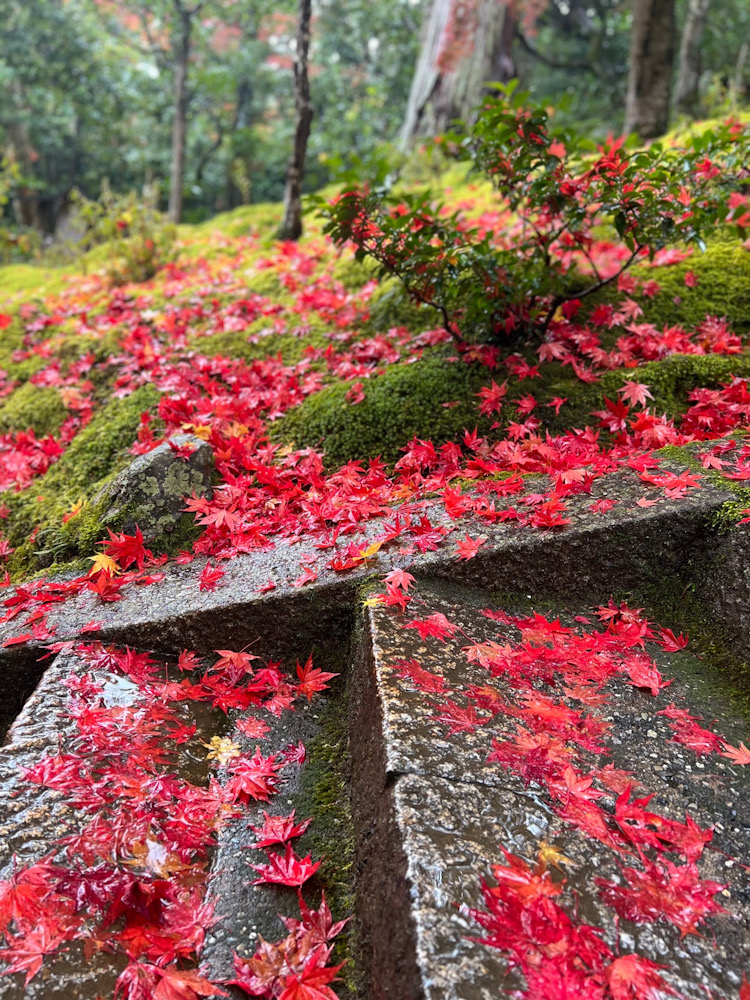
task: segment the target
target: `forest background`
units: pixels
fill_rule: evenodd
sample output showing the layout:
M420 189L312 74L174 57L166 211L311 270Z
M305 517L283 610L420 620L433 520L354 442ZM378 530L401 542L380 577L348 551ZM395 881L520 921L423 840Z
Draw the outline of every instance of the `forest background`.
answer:
M295 0L0 0L0 145L6 183L0 185L0 211L5 201L6 257L40 252L39 234L65 236L72 191L97 199L105 185L115 192L148 192L175 221L197 222L239 205L281 199L295 128L295 57L301 5ZM306 156L304 191L313 191L338 178L343 170L376 159L387 146L406 148L418 137L444 131L454 117L469 115L488 80L504 82L515 76L535 100L554 105L558 124L572 123L595 139L629 130L651 138L684 117L718 116L737 111L747 102L750 73L750 4L741 0L423 0L307 0L311 7L309 77L313 124Z

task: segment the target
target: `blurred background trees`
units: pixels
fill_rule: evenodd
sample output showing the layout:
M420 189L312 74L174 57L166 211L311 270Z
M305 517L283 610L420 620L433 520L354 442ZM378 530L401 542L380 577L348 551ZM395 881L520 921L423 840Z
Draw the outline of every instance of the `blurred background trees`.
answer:
M153 189L174 219L196 221L248 201L281 199L295 130L294 61L298 20L296 0L0 0L0 158L12 172L4 215L14 226L49 233L64 227L72 189L97 198L106 179L113 191ZM489 83L517 76L535 99L555 106L558 119L573 121L597 139L627 127L649 138L685 116L721 115L747 107L750 76L750 3L741 0L312 0L309 80L314 122L308 145L304 190L314 190L332 179L341 165L373 156L383 142L409 145L448 126L453 117L469 115Z

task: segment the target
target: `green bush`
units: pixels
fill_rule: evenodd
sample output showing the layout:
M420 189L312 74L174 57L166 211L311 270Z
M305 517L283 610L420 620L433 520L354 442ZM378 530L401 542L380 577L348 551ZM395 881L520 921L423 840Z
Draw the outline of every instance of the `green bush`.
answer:
M106 272L113 285L143 282L151 279L163 265L173 259L177 229L157 209L155 191L140 198L133 192L127 195L115 195L105 181L99 200L95 201L87 198L78 191L73 192L73 203L75 208L74 225L83 230L83 236L76 248L82 254L96 246L106 245L107 253Z

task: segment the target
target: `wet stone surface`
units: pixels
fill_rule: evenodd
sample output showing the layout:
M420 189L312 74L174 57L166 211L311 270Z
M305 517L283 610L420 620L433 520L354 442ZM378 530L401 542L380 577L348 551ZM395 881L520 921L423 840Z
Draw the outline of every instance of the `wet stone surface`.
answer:
M82 672L84 668L75 657L61 655L52 663L11 728L0 753L0 880L11 877L15 865L21 867L37 861L50 851L56 841L80 828L87 818L64 803L61 793L24 780L22 768L34 766L44 755L57 753L62 741L74 732L74 722L65 714L69 690L61 683L73 672ZM62 956L58 961L47 960L38 976L24 989L22 974L0 977L0 999L5 1000L90 1000L99 990L111 992L117 975L112 966L111 958L101 956L88 963L79 951Z
M247 849L257 838L250 828L263 826L265 810L270 815L287 815L299 804L301 767L294 765L285 768L279 792L269 803L254 803L241 817L231 821L222 828L212 866L211 898L215 901L217 922L207 934L202 957L212 977L220 980L233 978L233 956L235 952L246 959L254 953L259 935L270 941L278 940L287 932L277 915L295 916L298 912L295 890L281 886L264 885L252 887L250 883L258 875L249 865L268 862L264 851ZM271 727L260 745L264 757L272 753L280 755L301 741L307 746L317 732L318 702L317 708L302 708L294 713L285 712L280 719L274 719L266 712L256 715ZM234 728L228 733L242 752L252 754L257 744ZM307 854L304 836L295 842L295 852L301 856ZM246 996L240 989L230 987L232 995L240 998ZM255 718L256 713L251 710L243 718ZM298 812L298 821L309 818Z
M641 586L665 573L684 573L695 559L709 558L717 542L706 526L730 495L707 482L681 499L658 498L654 507L639 507L636 501L648 491L635 473L626 469L598 479L591 493L569 497L571 524L561 531L544 531L503 523L449 518L440 504L426 501L390 510L388 518L369 521L361 534L363 548L383 531L385 523L408 513L418 521L423 514L451 535L437 551L405 555L388 546L358 567L341 574L326 566L331 554L315 547L315 540L280 540L273 548L238 555L219 566L226 573L214 591L200 591L198 578L206 560L197 559L187 566L169 565L164 580L156 586L128 587L120 601L104 604L90 590L51 608L46 619L58 638L72 639L92 620L102 625L97 637L106 642L125 642L169 654L185 646L203 652L214 648L217 631L235 637L237 649L248 643L261 644L265 653L294 655L328 629L351 628L357 588L372 574L383 575L396 567L488 590L520 590L538 595L557 594L593 598L619 587ZM467 533L485 540L475 559L457 561L457 541ZM0 647L0 661L11 661L39 646L32 640L19 652L20 646ZM0 642L25 630L22 617L0 627ZM592 500L602 497L619 501L604 514L589 511ZM301 586L299 582L304 566L313 567L318 578ZM662 468L679 472L679 464L664 461ZM530 481L528 492L542 488L538 479ZM276 589L261 591L271 581ZM555 574L548 572L554 560Z
M460 647L513 635L514 629L486 619L478 609L495 605L485 596L467 591L447 599L422 588L404 618L383 607L367 608L365 649L358 670L372 673L379 719L372 723L381 742L379 764L385 773L358 792L361 814L380 817L373 823L393 826L402 866L391 866L407 883L418 975L416 986L404 973L401 992L376 981L373 997L439 1000L491 1000L504 988L519 988L516 977L506 978L501 953L469 939L482 933L465 909L481 903L480 878L491 880L490 865L504 862L499 844L532 862L544 841L565 854L564 875L577 900L579 918L605 930L609 946L616 948L613 914L600 900L592 881L594 875L619 883L618 853L574 829L555 814L544 792L532 781L526 788L520 778L485 760L494 733L492 723L449 737L447 727L435 722L434 695L419 690L400 674L398 662L412 659L443 680L459 704L468 687L487 683L488 673L468 662ZM704 999L706 987L721 997L737 996L743 970L750 967L750 884L741 863L750 853L749 781L742 768L717 755L699 758L691 749L673 742L667 719L654 713L673 702L719 722L713 727L734 744L747 736L747 719L731 714L718 686L705 684L706 665L685 652L663 657L662 674L677 679L656 698L622 681L608 684L607 704L598 711L611 722L611 757L589 756L592 764L609 762L635 773L638 794L655 793L648 808L682 823L687 812L701 827L714 827L714 839L698 863L700 875L728 886L716 899L728 912L711 918L701 934L681 937L678 928L664 923L637 925L620 920L618 947L670 965L669 984L691 1000ZM440 612L461 629L444 643L401 627L406 621ZM364 914L365 932L377 942L392 916L376 908ZM366 885L369 867L383 862L360 842L361 867ZM589 610L572 607L567 620ZM367 840L375 843L378 834L368 827ZM491 684L502 693L503 681L494 679ZM381 809L368 800L381 799ZM502 730L513 730L505 719Z

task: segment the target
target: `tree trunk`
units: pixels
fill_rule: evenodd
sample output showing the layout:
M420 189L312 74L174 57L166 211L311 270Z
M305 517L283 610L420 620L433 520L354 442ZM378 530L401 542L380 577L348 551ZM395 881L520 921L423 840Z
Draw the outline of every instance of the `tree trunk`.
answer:
M711 0L689 0L685 23L680 43L678 77L676 86L675 105L679 112L694 116L698 109L700 76L701 72L701 47Z
M24 123L13 121L8 125L8 135L10 142L10 151L13 158L19 166L23 178L27 180L34 176L34 168L35 156L31 143L27 127ZM38 191L26 187L17 189L12 202L15 218L18 225L30 227L42 232L43 228Z
M179 223L182 217L188 108L189 100L187 83L191 42L192 12L186 9L180 0L175 0L176 32L174 43L174 116L172 134L172 146L168 214L172 222Z
M434 0L423 30L422 41L412 81L400 143L406 149L415 137L433 136L446 130L455 119L468 119L481 100L486 85L491 82L508 82L516 73L511 53L514 25L512 6L495 0ZM471 11L471 19L456 27L461 8ZM457 29L463 37L456 43Z
M302 235L302 214L301 191L307 147L313 115L311 102L308 69L308 60L310 40L310 27L312 0L299 0L299 19L294 71L296 119L293 149L288 165L284 201L284 217L278 234L280 239L295 240Z
M642 138L654 138L666 132L669 120L669 106L675 47L675 0L633 0L633 22L630 52L630 66L625 114L624 133L635 132Z

